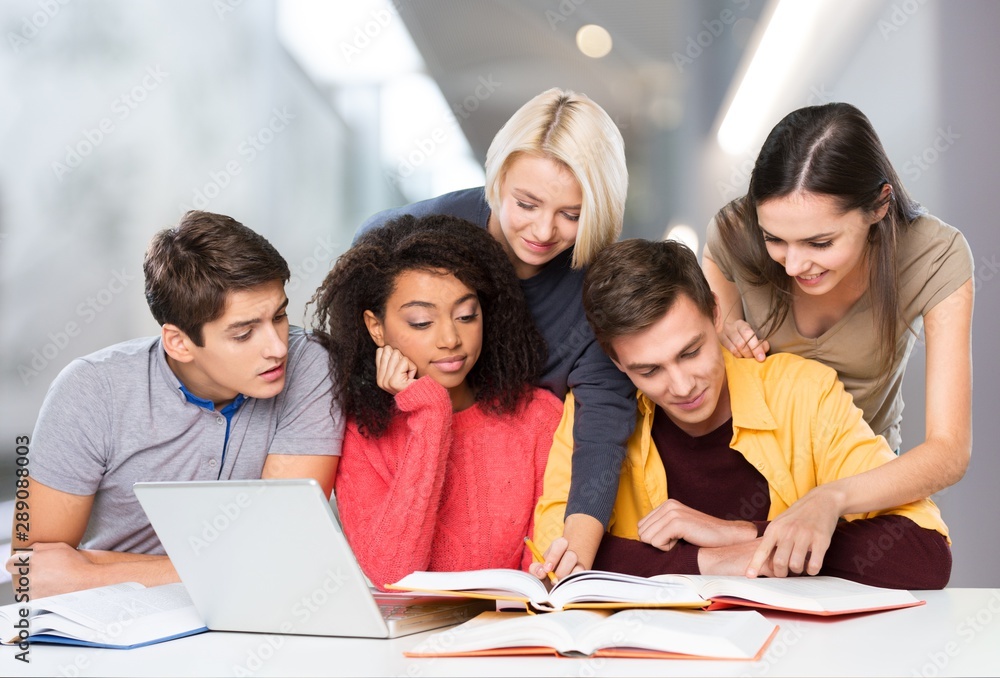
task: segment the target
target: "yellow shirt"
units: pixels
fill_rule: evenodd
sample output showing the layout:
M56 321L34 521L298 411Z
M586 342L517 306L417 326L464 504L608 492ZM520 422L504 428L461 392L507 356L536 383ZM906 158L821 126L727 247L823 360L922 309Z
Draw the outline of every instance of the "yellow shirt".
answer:
M738 359L722 348L732 409L733 435L729 446L739 452L762 474L769 484L770 506L768 519L773 519L816 486L873 469L895 458L884 438L874 434L831 368L789 353L772 354L762 364L753 359ZM655 407L652 401L639 391L635 430L628 442L626 458L621 467L618 493L609 524L610 534L637 540L637 521L668 499L666 472L650 435ZM569 393L546 467L543 492L535 511L535 542L542 551L563 532L563 521L570 482L574 401ZM848 521L892 513L907 517L923 528L932 529L947 537L949 533L934 502L925 499L887 510L845 516Z

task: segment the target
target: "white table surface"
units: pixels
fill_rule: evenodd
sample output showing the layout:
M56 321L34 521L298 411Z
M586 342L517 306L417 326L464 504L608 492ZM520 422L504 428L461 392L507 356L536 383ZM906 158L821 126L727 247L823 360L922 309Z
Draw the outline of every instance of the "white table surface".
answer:
M745 662L529 657L477 658L407 658L402 655L432 632L391 640L377 640L212 632L133 650L112 650L43 645L30 646L30 665L14 659L18 648L0 647L0 675L7 676L240 676L580 676L843 676L1000 676L1000 589L955 589L913 593L928 602L925 606L838 619L766 612L781 628L761 662Z

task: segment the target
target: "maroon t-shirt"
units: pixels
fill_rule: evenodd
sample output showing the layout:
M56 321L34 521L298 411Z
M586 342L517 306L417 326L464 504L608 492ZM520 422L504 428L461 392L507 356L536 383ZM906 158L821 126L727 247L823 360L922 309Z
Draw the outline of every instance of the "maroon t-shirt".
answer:
M665 467L669 496L698 511L727 520L746 520L754 523L762 535L770 508L768 482L741 453L729 447L733 432L731 419L710 433L697 437L688 436L658 407L653 418L652 438ZM924 589L941 588L947 584L951 569L951 552L945 537L936 531L922 528L906 517L891 515L849 522L841 520L834 532L820 574L841 577L868 584L897 588ZM595 560L593 568L645 576L665 573L700 574L697 560L699 547L683 540L667 552L642 542L605 534Z

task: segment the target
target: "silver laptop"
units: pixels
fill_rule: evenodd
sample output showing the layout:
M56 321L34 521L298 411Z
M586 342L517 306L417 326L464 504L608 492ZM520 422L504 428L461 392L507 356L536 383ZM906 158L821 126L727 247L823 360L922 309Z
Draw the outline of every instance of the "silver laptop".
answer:
M152 482L135 483L134 491L208 629L217 630L356 637L389 638L460 623L484 610L482 601L385 594L371 589L352 552L335 515L318 482L311 480L279 480Z

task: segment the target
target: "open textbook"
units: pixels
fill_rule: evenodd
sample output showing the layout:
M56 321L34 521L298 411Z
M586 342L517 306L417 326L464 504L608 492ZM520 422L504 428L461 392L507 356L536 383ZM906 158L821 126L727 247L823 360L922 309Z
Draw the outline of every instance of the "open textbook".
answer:
M900 608L923 604L908 591L875 587L827 576L747 579L741 576L663 575L647 578L595 570L582 571L565 577L548 591L544 583L528 573L511 569L490 569L464 572L414 572L388 587L403 590L452 594L508 601L519 601L538 611L553 611L577 608L702 607L716 608L737 605L775 609L820 615L832 615Z
M460 572L414 572L386 588L428 593L444 594L449 593L472 597L521 602L538 611L552 611L577 608L695 607L705 607L708 603L690 587L674 582L596 570L578 572L565 577L548 590L546 584L527 572L511 569L486 569Z
M0 641L4 644L18 644L26 639L30 643L51 643L123 649L147 645L207 631L183 584L177 583L147 588L137 583L123 583L31 600L27 603L16 603L0 607Z
M459 626L431 636L405 655L413 657L548 654L612 657L749 660L759 659L779 628L755 611L705 612L684 610L634 609L614 613L610 610L570 610L544 615L529 615L524 613L486 612Z
M734 605L787 611L824 616L870 612L916 606L924 603L905 590L875 587L831 576L808 576L781 578L761 578L751 579L739 576L680 575L657 575L655 580L682 579L690 583L704 599L713 601L710 609L717 609Z

